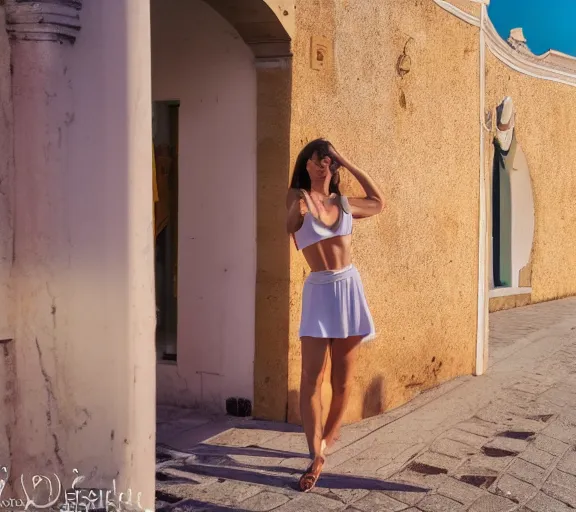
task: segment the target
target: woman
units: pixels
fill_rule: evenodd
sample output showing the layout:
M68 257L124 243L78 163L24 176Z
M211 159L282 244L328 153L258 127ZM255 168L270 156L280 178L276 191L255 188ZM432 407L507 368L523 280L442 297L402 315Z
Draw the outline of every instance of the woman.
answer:
M380 213L383 208L382 194L370 177L337 152L329 142L322 138L308 144L301 152L297 160L287 200L287 229L294 237L298 249L302 251L312 271L304 284L300 336L302 344L302 371L300 397L301 415L312 460L311 464L299 481L300 490L308 492L315 486L324 465L326 450L330 449L337 438L348 399L357 349L360 343L374 336L374 325L366 301L361 280L356 268L351 264L352 218L366 218ZM331 379L333 395L326 424L322 426L321 386L328 355L332 361ZM340 167L346 168L359 182L365 193L365 198L347 198L340 194Z

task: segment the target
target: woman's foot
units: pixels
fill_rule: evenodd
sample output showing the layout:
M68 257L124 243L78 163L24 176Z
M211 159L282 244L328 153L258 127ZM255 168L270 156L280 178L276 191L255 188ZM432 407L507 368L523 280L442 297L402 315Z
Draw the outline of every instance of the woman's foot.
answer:
M305 492L310 492L315 486L320 476L325 460L323 456L316 456L309 467L299 480L299 487L300 491Z
M322 439L321 446L321 452L322 456L328 455L330 452L332 448L338 439L339 438L333 437L335 438L326 438Z

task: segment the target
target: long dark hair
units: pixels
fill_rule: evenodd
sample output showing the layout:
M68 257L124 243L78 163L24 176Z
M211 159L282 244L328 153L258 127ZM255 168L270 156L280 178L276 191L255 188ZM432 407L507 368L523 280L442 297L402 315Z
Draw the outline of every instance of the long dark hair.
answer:
M341 165L330 156L330 148L331 144L326 140L321 138L312 141L305 146L301 151L296 161L290 187L296 189L303 189L309 192L311 189L311 180L307 170L307 163L316 151L320 160L328 156L331 160L330 169L332 176L329 186L329 190L330 194L334 193L340 196L341 194L339 187L340 177L338 170Z

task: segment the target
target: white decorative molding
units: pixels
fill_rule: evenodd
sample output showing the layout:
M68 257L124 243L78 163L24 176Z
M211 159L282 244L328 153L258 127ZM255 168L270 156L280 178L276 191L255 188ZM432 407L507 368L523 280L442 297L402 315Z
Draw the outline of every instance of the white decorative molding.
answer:
M550 67L562 69L566 71L576 73L576 57L571 56L555 50L550 50L541 55L533 55L531 58L536 62L547 67Z
M500 297L522 295L531 294L533 288L529 287L501 287L497 288L494 288L489 291L489 298L496 298Z
M6 8L7 30L11 37L18 40L68 42L74 43L81 26L79 13L82 7L82 0L6 0Z
M485 28L487 45L492 53L503 62L510 67L520 72L536 78L540 78L563 83L569 85L576 86L576 59L574 59L575 63L575 69L571 70L552 63L543 59L526 50L527 46L521 49L514 48L507 42L502 39L488 18L485 22Z
M503 40L497 32L490 19L486 17L483 23L486 45L493 55L510 68L526 75L572 86L576 86L576 58L567 55L557 51L552 50L540 56L534 55L525 44L515 44L523 41L517 41L514 37L519 37L519 31L515 30L508 42ZM432 0L438 5L460 19L480 29L481 20L476 16L467 13L445 0Z

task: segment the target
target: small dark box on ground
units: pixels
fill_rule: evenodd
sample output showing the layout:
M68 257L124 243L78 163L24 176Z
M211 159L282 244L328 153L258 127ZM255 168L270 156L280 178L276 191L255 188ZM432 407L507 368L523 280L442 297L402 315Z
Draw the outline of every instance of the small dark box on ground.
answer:
M233 416L240 417L247 417L251 416L252 412L252 405L250 400L242 398L236 397L231 397L226 400L226 410L228 414Z

